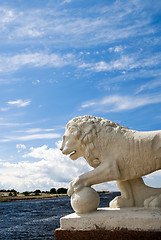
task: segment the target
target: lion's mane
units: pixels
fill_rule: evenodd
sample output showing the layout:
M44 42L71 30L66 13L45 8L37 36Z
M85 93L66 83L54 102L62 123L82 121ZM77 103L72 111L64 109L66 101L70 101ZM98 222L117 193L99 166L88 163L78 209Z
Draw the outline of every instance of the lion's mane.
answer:
M85 147L85 156L83 157L89 158L94 157L93 154L94 147L95 145L94 143L96 140L97 137L97 144L98 144L101 133L101 131L105 131L109 133L112 131L123 133L124 133L131 130L126 127L120 126L120 125L114 122L100 117L97 117L86 115L85 116L81 116L74 118L68 122L67 126L66 126L69 131L76 137L81 140L81 142ZM111 134L110 134L111 136L113 135Z

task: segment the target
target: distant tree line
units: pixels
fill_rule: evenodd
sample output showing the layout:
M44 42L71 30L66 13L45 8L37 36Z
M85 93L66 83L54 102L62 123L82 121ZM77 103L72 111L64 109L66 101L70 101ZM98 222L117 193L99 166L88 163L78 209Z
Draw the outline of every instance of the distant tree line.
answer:
M14 189L8 190L10 189L6 190L2 189L4 190L0 190L0 192L9 192L9 196L17 196L18 192Z
M53 194L65 194L67 193L67 189L65 188L61 188L55 189L57 188L51 188L50 191L42 191L38 189L34 190L36 191L31 192L33 191L25 191L21 193L25 195L25 196L29 196L32 192L32 195L34 193L35 196L42 194L40 193ZM2 189L1 191L0 189L0 192L9 192L9 196L17 196L18 193L20 193L15 190L16 189L6 190Z
M41 194L41 193L52 194L66 194L68 189L66 188L61 188L55 189L57 188L51 188L50 191L42 191L38 189L34 190L36 191L31 192L33 191L25 191L21 193L24 194L25 196L29 196L32 192L32 195L34 193L35 196L37 196ZM8 193L9 191L9 196L18 196L16 195L20 192L18 192L14 189L10 189L12 190L8 189L8 190L3 189L1 190L0 191L1 192L6 192Z
M31 194L32 193L34 193L36 195L40 195L41 193L52 194L67 194L67 190L69 190L65 188L61 188L55 189L57 188L51 188L50 191L42 191L38 189L37 189L33 192L26 191L22 193L26 196L27 196Z
M5 190L5 189L1 189L0 192L18 192L14 189L12 189L10 190L11 189Z

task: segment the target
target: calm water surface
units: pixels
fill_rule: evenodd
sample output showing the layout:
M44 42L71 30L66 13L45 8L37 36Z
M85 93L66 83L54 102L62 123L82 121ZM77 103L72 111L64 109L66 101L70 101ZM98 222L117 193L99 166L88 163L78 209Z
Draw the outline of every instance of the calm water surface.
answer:
M70 198L67 196L57 198L53 199L35 200L29 201L7 202L0 203L0 239L5 240L17 240L21 239L30 240L43 240L54 239L54 230L60 226L60 217L72 213L73 211L70 205ZM117 192L109 194L100 194L100 207L106 207L109 205L109 201L120 193Z

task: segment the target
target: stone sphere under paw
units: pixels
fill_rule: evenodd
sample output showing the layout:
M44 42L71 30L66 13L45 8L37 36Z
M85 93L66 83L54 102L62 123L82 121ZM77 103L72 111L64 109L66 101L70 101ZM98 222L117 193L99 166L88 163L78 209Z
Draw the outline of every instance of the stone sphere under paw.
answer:
M71 197L71 205L75 212L78 213L87 213L93 211L95 211L99 205L100 201L98 193L93 188L89 187L85 187L80 190L80 191L73 193L73 195Z

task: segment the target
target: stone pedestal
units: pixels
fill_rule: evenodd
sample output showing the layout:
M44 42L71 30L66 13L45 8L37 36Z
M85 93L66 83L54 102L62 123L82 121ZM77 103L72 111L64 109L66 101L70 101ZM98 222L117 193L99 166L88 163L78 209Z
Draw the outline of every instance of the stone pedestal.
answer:
M153 239L157 240L161 240L161 209L129 208L120 209L116 208L113 209L109 208L98 208L98 210L94 212L85 214L78 214L74 213L66 216L60 219L60 229L55 229L55 240L82 240L80 239L86 240L90 239L94 240L98 239L107 240L129 240L144 239L149 240Z

